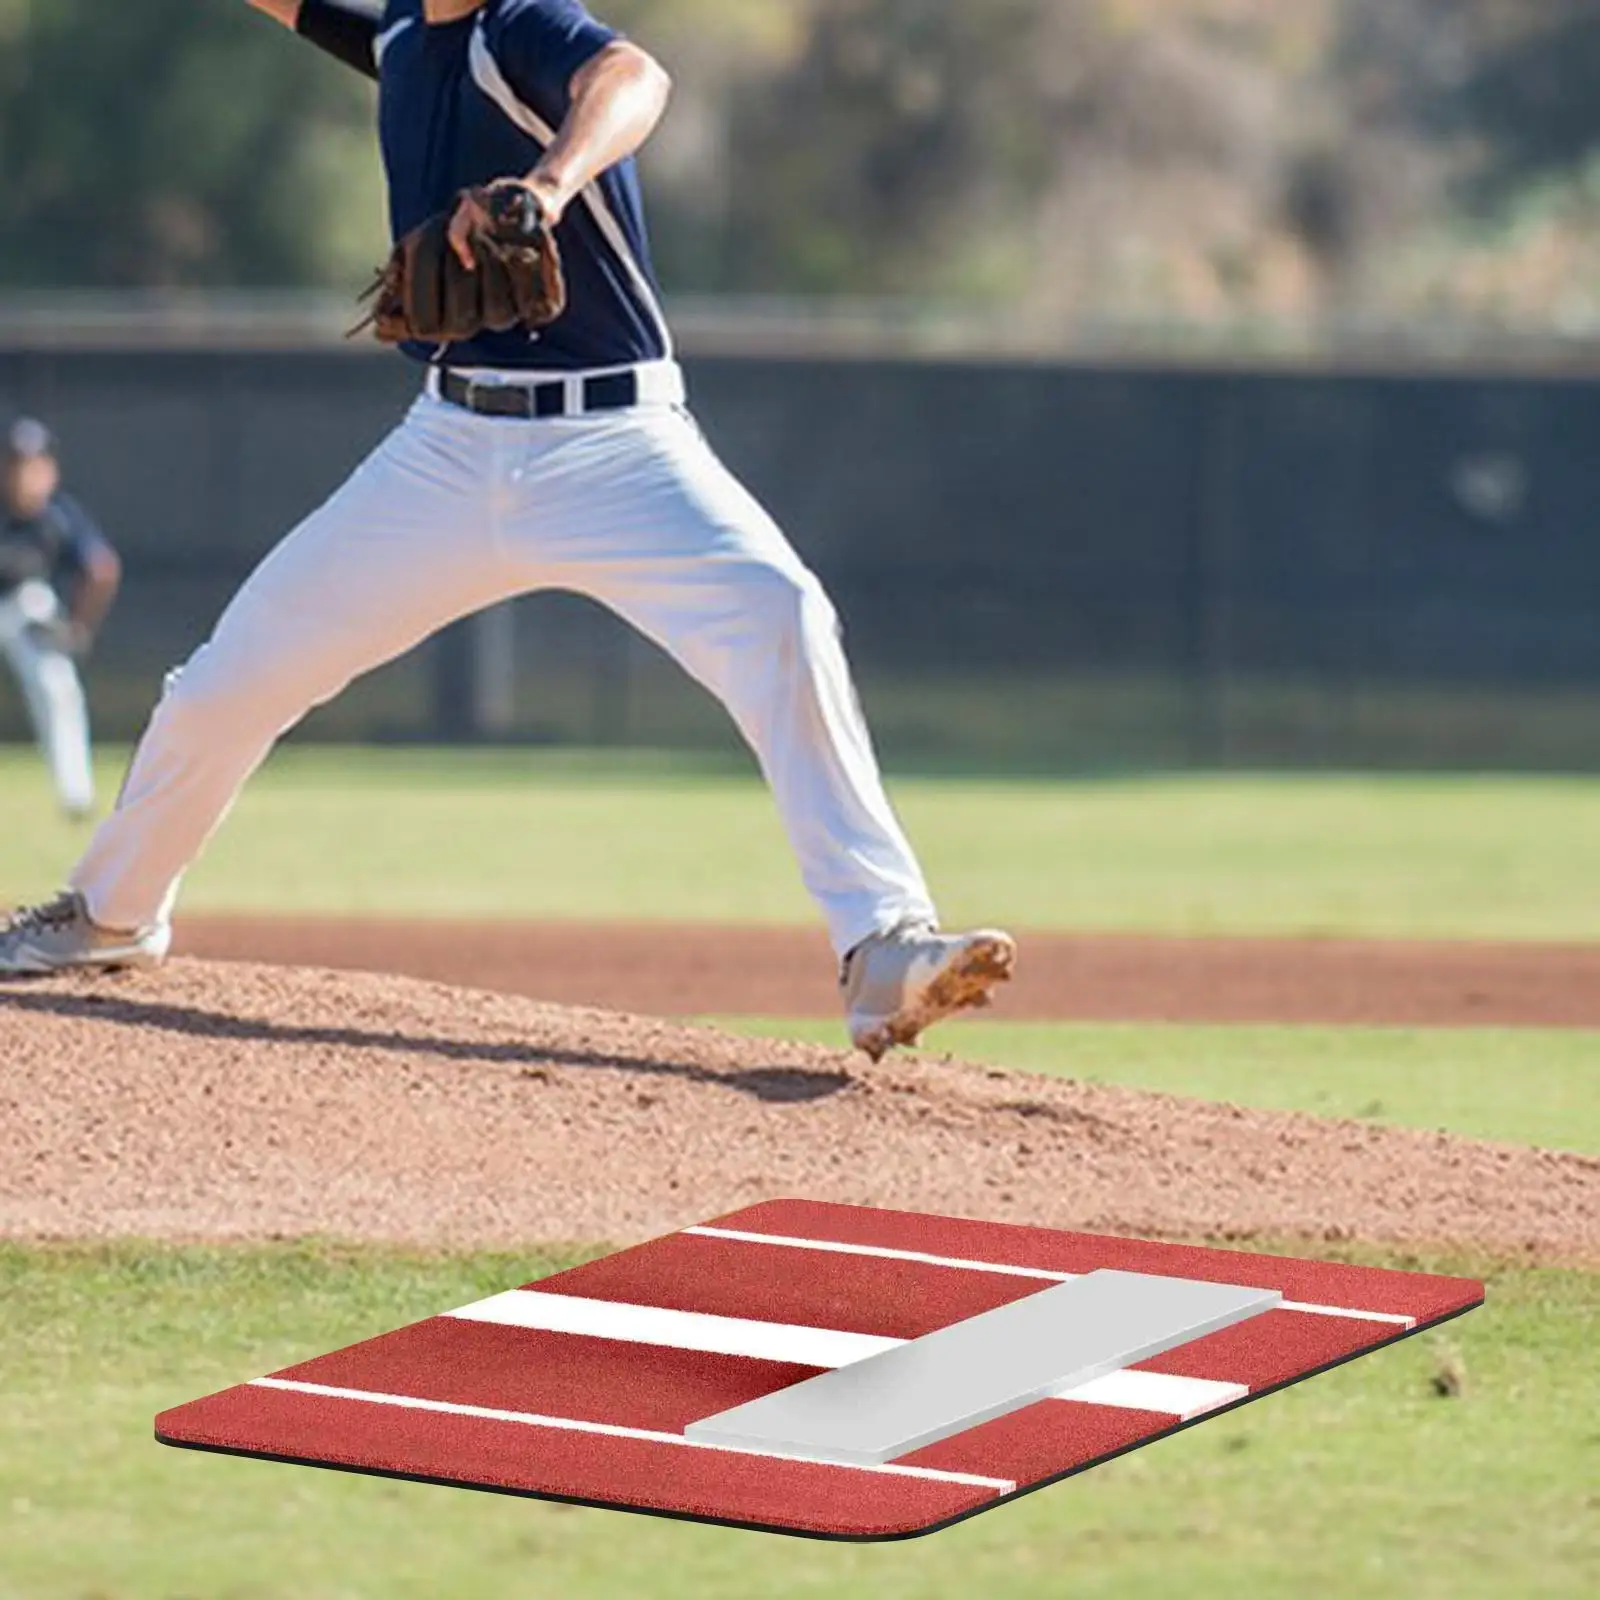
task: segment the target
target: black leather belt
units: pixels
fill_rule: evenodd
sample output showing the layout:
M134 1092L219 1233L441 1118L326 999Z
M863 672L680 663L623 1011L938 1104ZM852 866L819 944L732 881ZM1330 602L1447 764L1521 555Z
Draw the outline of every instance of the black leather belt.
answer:
M528 420L539 420L575 414L631 408L639 403L638 375L632 370L584 378L581 385L581 402L569 412L569 385L561 379L531 383L480 383L445 368L439 375L437 390L439 399L481 415Z

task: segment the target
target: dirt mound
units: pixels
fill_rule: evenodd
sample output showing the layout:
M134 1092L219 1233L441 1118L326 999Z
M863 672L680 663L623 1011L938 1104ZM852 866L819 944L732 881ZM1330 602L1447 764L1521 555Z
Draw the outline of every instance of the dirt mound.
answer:
M301 1235L466 1245L561 1240L627 1242L762 1199L792 1195L1136 1234L1463 1245L1572 1261L1600 1262L1600 1161L1355 1124L1231 1108L918 1059L882 1067L805 1046L745 1041L715 1032L377 976L179 961L157 976L0 988L0 1235L219 1238Z

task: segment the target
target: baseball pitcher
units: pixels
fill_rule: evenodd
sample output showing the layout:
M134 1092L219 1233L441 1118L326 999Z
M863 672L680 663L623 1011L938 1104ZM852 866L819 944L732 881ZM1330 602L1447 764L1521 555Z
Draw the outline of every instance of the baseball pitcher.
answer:
M20 418L10 429L5 459L3 520L0 524L0 651L15 677L53 781L59 805L70 819L86 820L95 803L87 702L77 663L86 654L115 597L122 573L116 552L84 510L60 489L60 470L50 430L33 418Z
M671 84L660 64L572 0L389 0L377 17L345 0L248 0L259 10L378 82L378 124L395 250L368 295L369 326L418 366L422 391L405 419L340 491L268 555L167 690L137 752L121 797L58 899L15 915L0 936L0 974L154 965L166 956L178 883L276 740L312 709L454 620L527 591L554 587L593 596L654 641L721 700L756 754L839 956L852 1041L875 1060L949 1013L984 1004L1015 963L1015 944L1005 933L941 934L925 879L885 794L827 596L771 519L717 458L692 419L653 272L634 157L663 116Z

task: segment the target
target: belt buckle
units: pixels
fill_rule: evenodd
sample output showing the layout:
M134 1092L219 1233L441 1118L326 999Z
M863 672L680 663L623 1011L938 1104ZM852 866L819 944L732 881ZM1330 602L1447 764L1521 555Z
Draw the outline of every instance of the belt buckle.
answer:
M473 378L467 378L467 407L477 415L501 418L517 415L516 411L506 403L508 386L500 383L486 383Z
M515 418L526 419L533 414L531 393L526 386L504 382L481 382L475 379L466 379L468 407L477 414L499 418Z
M439 387L440 397L453 405L471 412L478 412L477 401L480 387L475 379L463 373L444 368L440 372Z

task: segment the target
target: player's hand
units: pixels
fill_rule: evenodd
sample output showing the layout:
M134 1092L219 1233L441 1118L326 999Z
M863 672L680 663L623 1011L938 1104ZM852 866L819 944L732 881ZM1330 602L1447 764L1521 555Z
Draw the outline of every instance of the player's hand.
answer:
M266 14L292 31L295 29L300 10L301 0L247 0L250 5Z
M467 271L477 271L477 263L471 241L475 232L494 232L502 222L479 201L479 195L493 196L503 192L520 202L523 194L531 195L543 226L553 229L560 220L562 207L553 189L533 180L503 179L476 191L464 192L459 201L449 229L449 244Z
M87 655L93 641L92 633L82 623L66 618L57 618L50 621L33 624L29 629L30 636L37 647L58 652L74 658L81 658Z
M450 246L463 266L469 271L477 271L477 262L471 243L473 235L481 231L487 231L491 224L487 211L470 193L464 193L460 199L449 229L448 239Z

